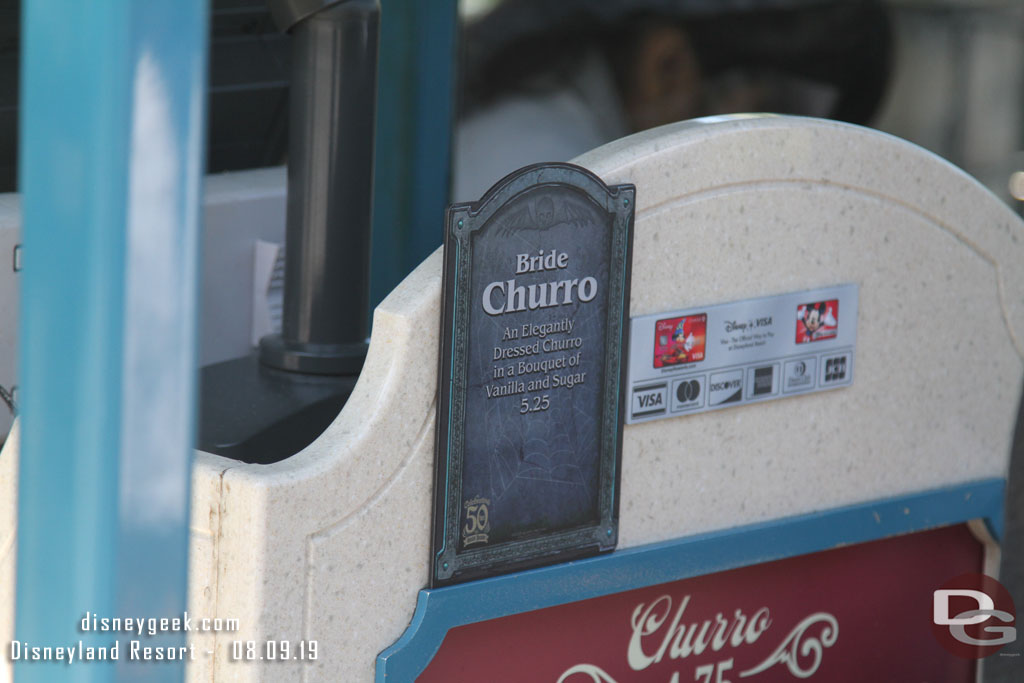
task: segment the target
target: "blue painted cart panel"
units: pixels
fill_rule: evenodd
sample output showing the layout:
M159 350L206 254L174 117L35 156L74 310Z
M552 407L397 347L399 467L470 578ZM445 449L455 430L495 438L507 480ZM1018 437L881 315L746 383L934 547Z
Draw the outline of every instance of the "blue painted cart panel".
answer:
M33 646L110 646L118 634L79 629L86 612L102 617L179 616L185 610L190 468L193 439L199 216L203 165L208 7L202 0L113 0L91 3L74 0L24 2L23 34L20 187L23 196L24 242L20 327L21 433L18 529L16 638ZM181 662L129 667L97 662L71 666L62 661L15 663L18 681L181 680L185 670ZM183 645L183 632L149 639L143 645Z

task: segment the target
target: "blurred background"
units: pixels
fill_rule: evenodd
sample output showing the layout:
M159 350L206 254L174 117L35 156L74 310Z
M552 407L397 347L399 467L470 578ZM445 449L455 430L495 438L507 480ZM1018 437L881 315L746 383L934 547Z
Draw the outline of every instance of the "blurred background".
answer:
M881 0L877 2L802 0L566 0L557 4L524 0L459 0L452 103L458 122L452 135L454 200L473 200L504 172L530 161L565 159L617 136L680 118L744 111L769 111L829 117L864 124L913 141L967 170L1012 205L1011 174L1024 168L1024 6L1017 0ZM288 39L275 28L263 0L214 0L212 5L209 102L208 171L212 173L283 164L287 147ZM19 1L1 0L0 5L0 192L16 191L18 86ZM384 32L388 31L389 7L396 0L382 0Z

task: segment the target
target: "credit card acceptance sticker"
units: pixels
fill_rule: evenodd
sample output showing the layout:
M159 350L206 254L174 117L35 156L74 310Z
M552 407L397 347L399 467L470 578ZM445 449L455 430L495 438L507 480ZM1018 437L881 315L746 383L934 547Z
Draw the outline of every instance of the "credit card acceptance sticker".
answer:
M851 284L643 316L631 319L628 382L631 406L626 422L631 423L702 412L851 385L853 378L858 302L858 285Z

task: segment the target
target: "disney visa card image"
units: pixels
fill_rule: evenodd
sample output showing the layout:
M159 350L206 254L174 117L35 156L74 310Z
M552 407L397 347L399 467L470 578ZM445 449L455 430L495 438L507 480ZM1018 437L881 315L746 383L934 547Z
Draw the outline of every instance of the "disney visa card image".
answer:
M693 315L657 320L655 327L653 364L655 368L698 362L705 359L707 315L704 313Z
M796 336L795 343L800 344L830 339L834 339L838 335L839 299L832 299L825 301L803 304L797 307Z

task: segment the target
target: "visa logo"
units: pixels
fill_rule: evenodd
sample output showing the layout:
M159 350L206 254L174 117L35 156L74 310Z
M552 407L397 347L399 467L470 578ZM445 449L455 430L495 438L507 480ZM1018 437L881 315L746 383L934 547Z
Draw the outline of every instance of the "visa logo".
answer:
M665 411L667 401L666 394L667 384L661 384L654 386L647 386L634 389L632 405L632 416L649 415Z
M663 405L663 396L660 392L656 394L648 394L637 396L640 408L648 408Z

